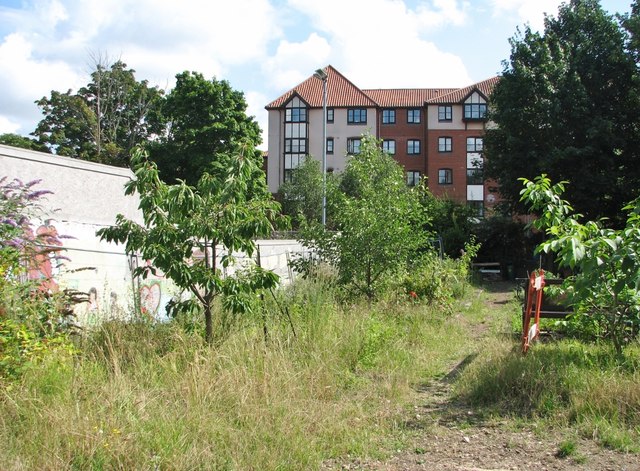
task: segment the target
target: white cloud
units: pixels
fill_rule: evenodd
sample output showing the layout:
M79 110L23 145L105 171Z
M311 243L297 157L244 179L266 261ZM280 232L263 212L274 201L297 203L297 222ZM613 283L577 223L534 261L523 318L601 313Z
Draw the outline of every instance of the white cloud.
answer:
M286 88L298 83L308 77L312 71L324 64L330 58L331 48L327 40L321 37L315 31L303 42L294 43L284 40L281 41L274 56L266 60L264 66L264 70L265 74L273 85L278 88Z
M0 95L0 112L4 127L9 127L11 132L21 131L25 133L33 131L36 125L30 124L36 122L41 118L41 114L34 101L48 95L52 89L63 91L76 87L80 84L80 76L64 62L34 58L33 47L21 34L15 33L6 36L0 46L0 85L3 91Z
M541 31L544 26L544 14L546 13L553 16L557 16L558 8L562 0L538 0L534 1L528 0L491 0L495 16L512 15L517 15L517 23L528 23L533 30Z
M20 130L20 125L17 123L11 122L7 117L0 115L0 134L13 133L18 133L19 128Z
M459 26L465 23L467 16L466 12L469 7L469 3L465 2L459 3L458 0L434 0L433 3L436 9L430 9L424 4L420 4L416 10L416 15L419 21L423 26L431 28L442 27L448 24Z
M270 99L263 94L258 92L249 92L245 94L245 99L247 103L247 116L254 116L260 127L262 132L262 143L258 148L265 150L267 149L268 125L268 114L264 107L269 100Z
M410 87L455 86L468 84L470 80L467 70L459 57L442 52L435 44L423 38L435 30L450 24L461 25L466 21L467 3L454 0L435 0L431 9L423 4L414 10L408 8L403 0L362 0L345 2L341 0L327 0L320 2L313 0L288 0L291 6L306 15L318 34L328 37L330 61L358 86L365 88L374 87ZM295 45L286 44L286 48L279 49L272 61L281 66L288 64L287 76L305 78L317 67L325 65L320 54L299 56L300 64L290 58L288 53L295 49ZM308 63L308 58L316 59L316 63ZM288 86L295 85L296 81L290 80ZM299 43L300 48L304 50L304 43ZM306 43L311 41L311 35Z
M163 88L173 86L175 74L185 70L201 71L205 77L225 78L230 68L265 58L268 43L281 35L277 25L275 9L268 0L237 0L233 2L213 2L206 0L186 0L182 2L147 0L33 0L24 2L19 10L0 6L0 29L5 35L0 41L0 112L12 122L27 120L35 123L41 118L34 104L30 107L30 120L23 109L19 120L12 116L19 104L32 103L53 89L63 91L85 84L94 66L92 56L105 56L112 60L121 59L137 71L137 76ZM33 130L34 124L28 124L20 131L27 133Z

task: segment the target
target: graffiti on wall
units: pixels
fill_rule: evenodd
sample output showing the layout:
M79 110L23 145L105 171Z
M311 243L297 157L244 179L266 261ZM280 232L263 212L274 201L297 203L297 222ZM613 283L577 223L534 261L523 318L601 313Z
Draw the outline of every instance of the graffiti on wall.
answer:
M162 296L162 289L159 281L152 281L141 286L139 291L140 299L140 308L142 313L151 317L155 317L158 315Z
M37 252L29 265L28 276L29 280L36 280L40 281L39 290L46 292L56 292L60 289L54 277L58 274L61 257L60 253L63 249L61 240L56 228L48 221L38 227L33 238L41 249ZM28 231L32 235L34 232Z

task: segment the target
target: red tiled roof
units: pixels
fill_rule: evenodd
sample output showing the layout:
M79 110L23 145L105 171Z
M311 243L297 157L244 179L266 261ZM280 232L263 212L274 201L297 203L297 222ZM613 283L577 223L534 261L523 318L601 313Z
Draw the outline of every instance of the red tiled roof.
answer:
M451 88L416 89L379 89L361 90L330 65L322 69L328 74L327 85L327 107L390 107L394 106L403 107L413 106L420 107L427 103L459 103L476 89L488 98L500 77L494 77L461 89ZM316 77L311 76L267 105L265 109L276 109L285 105L296 94L312 108L320 108L323 104L323 90L322 81Z
M445 103L459 103L465 99L476 89L486 97L489 97L500 78L501 77L497 76L460 89L456 89L447 94L443 94L425 101L430 104Z
M452 92L457 89L450 88L446 89L380 89L362 90L381 107L389 107L393 106L406 107L414 106L418 107L422 107L426 101L430 100L444 94Z
M330 65L323 69L328 74L327 85L327 106L332 107L351 107L355 106L368 107L376 107L376 103L335 69ZM266 106L266 109L271 109L278 108L285 105L292 96L297 95L303 100L312 108L318 108L323 106L323 88L321 80L313 76L307 79Z

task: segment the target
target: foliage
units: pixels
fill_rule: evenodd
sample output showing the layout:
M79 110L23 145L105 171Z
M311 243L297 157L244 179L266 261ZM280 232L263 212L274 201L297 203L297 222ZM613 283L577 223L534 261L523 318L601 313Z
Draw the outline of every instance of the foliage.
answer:
M465 245L459 259L446 258L442 259L431 253L424 254L412 262L402 282L403 289L407 299L411 299L416 302L433 303L447 310L451 307L455 299L461 298L469 281L471 262L475 257L480 246L472 240Z
M8 181L5 176L0 181L0 378L17 378L29 364L57 351L73 352L68 336L71 327L67 305L69 300L66 294L51 292L57 287L44 277L30 282L28 278L29 271L39 271L39 264L46 260L58 264L63 258L58 247L62 245L55 229L34 233L30 218L41 215L40 199L50 191L34 189L39 181L24 183L18 180Z
M403 273L412 257L427 246L427 234L423 228L428 218L420 202L419 189L409 188L406 184L402 168L388 155L383 152L374 137L364 135L359 155L351 156L341 180L340 191L333 200L335 210L334 217L336 232L331 233L316 225L311 225L302 232L301 239L304 245L313 249L319 258L337 267L340 283L351 288L357 293L364 295L370 300L374 299L392 275Z
M528 203L533 211L539 211L539 218L533 222L534 227L544 231L548 238L537 247L539 252L554 253L559 266L573 270L576 274L567 278L564 284L570 302L573 306L579 321L587 329L594 328L597 335L611 340L616 350L620 354L624 345L637 336L640 324L640 199L636 199L622 209L627 212L627 222L623 229L615 230L604 227L603 221L580 222L582 215L573 213L573 208L562 196L565 182L560 182L552 185L550 179L544 174L531 181L522 178L525 187L522 191L522 200Z
M159 124L158 108L163 92L156 87L150 87L147 81L136 81L133 69L128 69L125 63L117 61L109 66L98 61L96 68L91 75L91 80L86 86L79 89L77 93L52 91L50 97L44 97L36 102L45 116L38 124L33 134L38 138L38 142L57 154L119 166L128 166L129 153L135 146L154 136L161 134L163 130Z
M476 213L474 209L467 205L448 198L440 198L435 196L425 189L422 204L430 217L430 221L429 228L441 238L444 253L451 258L459 258L465 245L470 239L473 233L473 229L476 224Z
M228 157L232 156L240 142L249 141L257 145L261 142L260 128L254 118L246 115L247 104L242 92L234 90L226 80L206 80L201 73L184 71L176 76L176 85L166 97L162 105L162 116L165 132L158 141L153 143L149 148L151 159L157 164L162 180L168 183L174 183L178 180L183 180L192 185L196 184L205 171L216 178L224 179L230 164ZM245 158L254 160L256 164L252 178L259 182L262 162L261 152L255 149L246 149Z
M298 229L305 225L322 222L323 182L321 163L312 157L307 157L292 173L291 180L283 183L278 192L279 199L282 203L283 214L287 215L291 218L293 230ZM326 175L326 203L327 217L326 224L328 228L333 228L333 213L337 205L332 203L337 191L338 177L331 173Z
M40 215L42 211L40 200L51 191L35 189L41 180L35 180L25 183L17 179L9 181L7 177L1 177L0 182L0 239L1 245L0 260L5 266L4 276L16 278L29 269L36 268L37 263L45 259L52 258L57 262L63 260L60 237L54 227L50 225L50 230L34 232L32 227L31 218Z
M49 150L46 146L39 143L34 139L16 134L10 133L0 134L0 144L31 150L43 152L49 152Z
M540 234L526 229L526 224L511 217L496 214L479 220L472 232L476 239L481 245L478 255L477 260L481 262L499 262L503 266L512 265L518 272L518 276L524 276L534 268L538 268L539 264L535 262L534 255L535 248L541 240Z
M254 238L268 236L281 221L279 207L265 191L261 194L250 194L250 188L259 188L251 179L257 174L253 158L245 156L246 149L237 148L234 156L225 156L222 160L229 163L225 180L221 180L207 173L203 174L195 187L182 182L172 185L161 182L156 164L149 161L146 152L138 147L131 156L136 178L126 185L126 194L139 193L144 226L118 215L115 226L99 230L98 235L103 239L126 244L127 253L140 253L143 259L151 261L152 265L137 268L134 274L144 276L158 269L179 287L190 292L204 308L206 339L213 341L212 307L217 297L222 294L224 307L236 311L250 310L251 295L257 291L274 287L278 278L274 273L255 267L233 276L223 276L223 270L232 265L235 252L241 252L251 257L255 250Z
M525 209L519 204L519 177L532 178L544 172L556 181L564 180L572 182L567 195L578 211L592 220L608 216L610 225L624 226L624 219L619 217L619 207L640 193L639 137L640 107L638 89L638 73L633 55L626 48L624 31L613 16L608 15L596 0L571 0L560 7L558 17L547 17L543 34L526 27L511 40L511 58L505 65L501 79L492 93L491 119L497 125L487 130L484 143L487 159L486 174L499 182L502 196L518 211Z
M232 331L224 344L212 347L174 323L161 324L109 322L84 336L81 352L73 359L66 357L43 362L28 369L0 401L0 469L13 469L16 463L27 469L245 469L276 470L319 469L325 464L348 456L383 458L408 445L409 436L401 425L415 397L415 385L440 377L470 345L464 325L425 305L355 303L341 307L331 288L305 280L276 293L293 318L298 335L294 342L287 322L279 322L278 309L270 296L265 303L268 317L273 320L268 348L262 348L262 313L244 316L244 328Z

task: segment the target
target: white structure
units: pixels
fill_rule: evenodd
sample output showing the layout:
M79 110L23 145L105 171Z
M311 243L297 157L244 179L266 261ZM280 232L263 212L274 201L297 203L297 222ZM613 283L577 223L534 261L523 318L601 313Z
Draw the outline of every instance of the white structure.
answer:
M9 180L18 179L26 183L35 180L42 180L35 188L53 192L44 197L42 219L36 223L54 226L59 234L68 238L63 239L66 257L70 258L60 267L53 267L56 280L61 288L69 288L91 293L95 299L84 310L87 315L92 312L119 311L127 309L132 297L133 287L129 259L121 246L101 241L95 234L98 229L114 224L118 212L134 221L142 223L142 215L138 208L139 200L137 196L124 196L124 185L134 177L131 170L65 157L0 145L0 178L5 176Z
M42 180L34 189L47 190L54 193L44 197L42 220L33 222L37 225L54 225L59 235L71 237L63 239L65 254L70 260L60 267L52 267L56 282L61 287L92 293L92 302L78 309L81 322L90 323L99 315L132 312L133 292L139 293L141 306L145 312L154 317L164 318L166 303L179 291L165 279L151 277L133 282L130 270L144 261L126 255L122 246L101 241L96 235L96 230L115 224L117 213L133 221L143 225L142 212L138 209L139 201L138 195L124 196L124 185L135 177L131 170L65 157L0 145L0 178L5 177L9 180L18 179L25 183L35 180ZM299 252L303 250L296 241L266 240L257 242L260 251L262 267L275 271L285 282L291 277L286 263L293 252ZM238 254L238 263L247 263L246 257Z

